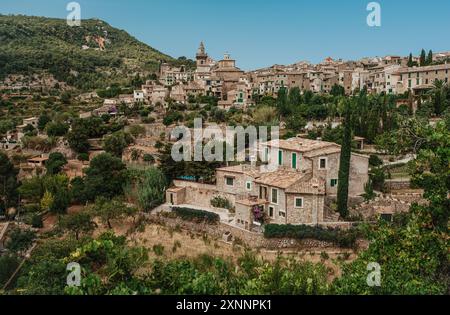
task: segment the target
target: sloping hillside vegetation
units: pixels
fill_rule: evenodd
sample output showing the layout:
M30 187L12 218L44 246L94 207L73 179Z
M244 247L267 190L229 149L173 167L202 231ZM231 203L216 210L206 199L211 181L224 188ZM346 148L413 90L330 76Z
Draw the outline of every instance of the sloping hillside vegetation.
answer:
M11 74L30 74L45 71L50 73L58 80L80 89L87 90L97 88L103 88L114 83L121 84L129 82L131 78L138 74L145 77L157 71L160 61L176 64L180 62L139 41L124 31L115 28L103 21L95 19L83 20L80 27L69 27L64 19L22 16L10 16L0 15L0 80Z

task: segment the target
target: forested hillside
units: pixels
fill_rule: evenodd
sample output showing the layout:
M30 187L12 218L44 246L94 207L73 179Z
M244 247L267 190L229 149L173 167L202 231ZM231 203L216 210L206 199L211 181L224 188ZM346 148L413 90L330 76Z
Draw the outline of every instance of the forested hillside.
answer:
M69 27L64 19L22 16L10 16L0 15L0 79L10 74L27 74L39 72L43 70L52 74L59 80L81 89L85 90L104 87L114 83L124 83L132 76L138 73L146 75L156 71L160 61L175 63L180 62L139 41L124 31L115 28L103 21L94 19L83 20L80 27Z

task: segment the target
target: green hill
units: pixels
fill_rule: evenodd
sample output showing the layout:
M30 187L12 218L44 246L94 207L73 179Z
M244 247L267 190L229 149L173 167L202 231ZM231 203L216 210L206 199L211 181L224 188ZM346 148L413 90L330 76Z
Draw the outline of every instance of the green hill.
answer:
M30 74L45 71L51 73L57 79L84 90L106 87L114 83L124 84L138 73L148 75L157 71L160 60L175 64L180 62L139 41L124 31L115 28L103 21L95 19L83 20L80 27L71 27L66 24L66 20L42 17L16 16L10 16L0 15L0 79L10 74Z

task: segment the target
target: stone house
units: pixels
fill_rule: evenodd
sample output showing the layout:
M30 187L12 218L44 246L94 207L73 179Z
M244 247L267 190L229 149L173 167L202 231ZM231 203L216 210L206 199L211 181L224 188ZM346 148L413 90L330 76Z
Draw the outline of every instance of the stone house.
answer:
M311 172L313 176L325 182L325 194L328 196L336 196L337 192L341 147L337 144L323 141L311 140L297 137L286 140L278 140L270 141L262 145L264 151L263 156L265 160L274 167L283 167L294 170L299 170L303 172ZM364 187L368 180L368 173L369 167L368 163L369 157L352 152L351 159L349 189L349 196L358 196L364 193Z
M145 95L143 90L134 90L133 95L135 104L136 103L144 103L145 99Z
M151 103L155 105L159 103L162 104L164 104L166 99L169 95L169 91L166 87L162 86L155 86L153 89L153 90L150 97Z
M220 168L216 169L216 185L208 185L178 180L174 182L175 187L167 190L167 200L173 205L191 205L195 207L211 208L210 201L217 196L228 199L235 209L234 225L244 229L253 230L263 223L290 224L307 224L316 225L324 222L325 197L336 197L337 190L340 153L341 149L339 145L333 143L297 138L293 138L286 140L270 141L262 145L263 162L267 162L267 166L245 165L238 165ZM358 196L364 192L364 186L368 179L368 157L357 154L352 154L351 161L349 192L349 196Z

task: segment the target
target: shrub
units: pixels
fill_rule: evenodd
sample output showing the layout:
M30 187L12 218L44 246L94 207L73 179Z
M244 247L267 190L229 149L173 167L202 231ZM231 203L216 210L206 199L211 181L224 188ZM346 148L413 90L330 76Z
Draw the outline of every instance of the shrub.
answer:
M214 224L218 223L220 221L220 217L219 215L214 213L201 210L197 210L188 208L184 208L174 207L172 209L175 214L183 220L194 221L200 222L201 221L206 221L207 223Z
M149 163L153 163L155 162L155 158L150 154L144 154L143 159L143 161Z
M41 228L43 227L43 223L42 216L38 214L34 214L32 217L31 222L32 227L35 228Z
M159 169L155 167L151 167L143 172L137 182L137 197L139 206L146 212L150 211L164 202L165 192L165 187L167 187L166 179L163 173Z
M22 230L18 228L14 228L10 233L9 236L9 240L6 244L6 248L11 251L14 252L19 252L27 250L32 244L35 238L36 238L36 234L33 231L29 230Z
M167 126L168 126L183 119L183 114L177 111L172 111L163 118L163 124Z
M80 161L89 161L89 154L87 153L79 153L77 159Z
M384 170L381 168L373 168L370 173L369 175L372 185L373 189L377 191L384 191L384 187L386 176Z
M324 260L328 260L330 258L327 252L323 251L322 251L320 255L321 259Z
M376 155L370 155L369 160L369 165L373 167L378 167L382 165L383 165L383 161Z
M177 240L174 242L174 244L172 249L172 253L175 253L179 247L180 249L181 247L181 242Z
M156 119L153 117L144 117L143 119L142 117L142 122L146 124L150 124L155 122Z
M264 236L267 238L290 238L302 240L303 239L314 239L316 240L334 243L340 247L352 247L354 246L358 236L358 232L356 229L344 230L334 229L330 228L326 229L317 226L295 225L285 225L269 224L265 226Z
M213 207L226 209L231 210L233 207L231 203L227 198L219 196L217 196L212 199L211 199L210 203Z
M158 256L162 256L164 253L164 246L160 244L157 244L153 246L153 250L156 255Z
M369 180L364 186L364 191L365 191L363 195L362 195L364 199L366 202L371 200L375 198L376 196L373 189L372 181L369 178Z
M55 122L51 122L46 125L46 131L48 136L51 137L60 137L66 135L69 129L69 125L63 123Z
M10 277L19 265L19 259L14 255L3 255L1 256L0 257L0 287L3 287L6 283Z

